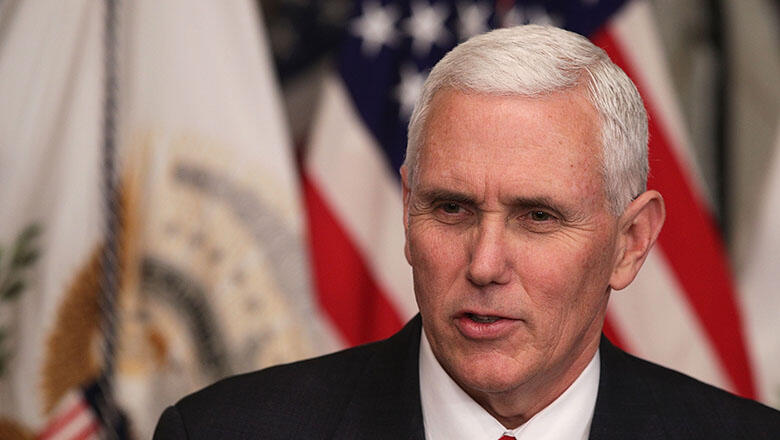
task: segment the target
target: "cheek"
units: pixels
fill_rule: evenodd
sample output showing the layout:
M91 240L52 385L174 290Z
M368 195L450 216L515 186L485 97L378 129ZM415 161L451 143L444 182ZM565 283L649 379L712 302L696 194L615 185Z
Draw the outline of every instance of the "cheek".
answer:
M599 294L607 290L610 277L614 268L616 251L616 237L606 233L597 240L592 242L592 246L582 255L582 270L587 277L586 280L599 288Z
M451 234L444 234L439 228L431 227L410 228L408 248L410 263L413 269L413 277L418 303L422 309L423 303L428 304L442 301L445 292L452 291L451 287L458 279L459 274L463 272L466 262L464 247L459 239Z
M528 294L536 309L547 315L567 315L573 310L580 310L594 305L605 292L611 270L608 262L611 255L603 242L588 242L591 246L576 246L569 242L548 242L548 243L527 247L525 252L517 253L516 269Z
M425 273L440 273L450 267L457 266L458 262L464 259L464 248L461 238L442 227L431 225L428 220L415 225L410 228L408 247L410 262L413 267Z

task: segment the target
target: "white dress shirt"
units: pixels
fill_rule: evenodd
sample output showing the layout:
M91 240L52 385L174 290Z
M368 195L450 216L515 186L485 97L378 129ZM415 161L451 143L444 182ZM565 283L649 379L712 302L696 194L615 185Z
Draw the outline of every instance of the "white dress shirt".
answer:
M503 435L512 436L519 440L587 440L594 411L598 388L600 367L598 351L580 375L564 393L522 425L514 429L507 429L460 388L445 371L437 361L423 332L421 332L419 364L420 390L426 440L497 440Z

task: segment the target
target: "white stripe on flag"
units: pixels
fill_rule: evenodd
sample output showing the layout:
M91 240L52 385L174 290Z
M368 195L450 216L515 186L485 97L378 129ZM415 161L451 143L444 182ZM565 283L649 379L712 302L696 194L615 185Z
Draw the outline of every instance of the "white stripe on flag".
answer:
M91 408L85 400L80 391L70 390L57 406L46 428L40 436L40 440L66 440L86 438L91 438L97 435L100 425ZM85 437L84 434L91 431L93 435Z
M741 279L741 302L744 306L750 353L753 359L757 380L759 399L775 407L780 409L780 334L778 330L778 320L780 316L780 295L778 291L780 284L780 233L777 226L780 215L780 120L778 120L773 162L766 183L763 209L756 223L756 233L751 255L747 260Z
M650 116L656 118L669 137L670 144L683 168L688 171L693 191L703 197L703 201L709 203L704 186L702 174L694 157L689 137L674 89L669 67L661 45L661 40L656 27L652 10L648 2L642 1L630 1L608 23L610 32L614 34L616 43L619 44L626 59L634 68L638 81L644 84L647 97L653 102L656 112Z
M683 298L682 289L671 272L666 261L661 253L656 249L651 252L641 270L632 284L623 291L613 292L609 306L610 317L614 326L632 352L641 357L649 359L668 367L696 377L698 379L722 388L732 389L731 384L722 370L711 345L688 302ZM676 343L684 337L683 343Z
M400 182L389 169L378 145L356 113L341 79L331 75L324 83L322 101L314 126L307 165L310 174L337 217L361 251L379 284L386 289L389 299L404 321L418 311L414 299L410 268L404 257L403 249L404 239Z
M70 440L81 437L79 435L94 427L96 429L98 425L95 419L86 407L85 409L81 411L72 419L68 423L48 437L43 438L47 440Z

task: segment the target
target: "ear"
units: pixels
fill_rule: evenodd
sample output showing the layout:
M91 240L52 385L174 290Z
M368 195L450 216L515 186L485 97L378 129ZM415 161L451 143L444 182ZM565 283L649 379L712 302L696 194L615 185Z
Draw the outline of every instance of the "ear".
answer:
M407 260L411 265L409 245L409 235L408 231L409 225L409 203L411 191L409 184L408 168L404 165L401 165L400 171L402 184L403 206L403 222L405 234L405 238L404 253Z
M645 260L650 250L656 241L665 219L665 207L661 195L657 191L651 190L645 192L635 199L626 209L618 221L619 230L617 259L610 280L610 287L615 290L621 290L632 282Z

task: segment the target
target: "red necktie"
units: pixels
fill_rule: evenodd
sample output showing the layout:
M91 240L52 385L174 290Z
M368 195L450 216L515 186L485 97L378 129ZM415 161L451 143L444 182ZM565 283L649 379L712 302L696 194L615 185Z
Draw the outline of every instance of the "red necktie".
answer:
M504 435L505 436L503 436L498 440L516 440L515 437L512 437Z

